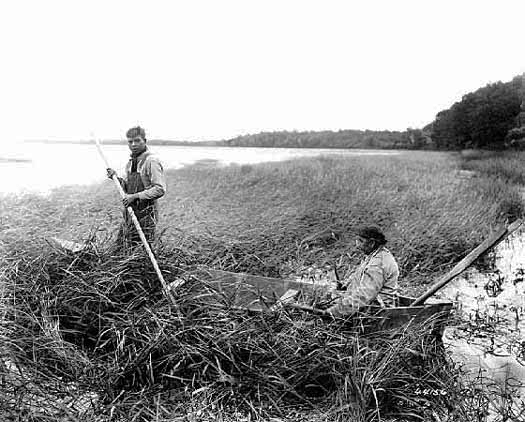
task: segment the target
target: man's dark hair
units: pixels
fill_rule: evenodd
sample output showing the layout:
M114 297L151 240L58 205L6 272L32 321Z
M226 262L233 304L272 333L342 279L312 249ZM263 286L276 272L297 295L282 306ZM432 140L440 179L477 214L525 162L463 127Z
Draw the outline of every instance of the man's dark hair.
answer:
M132 138L140 137L146 141L146 136L145 131L142 127L138 126L130 128L127 132L125 136L129 139L134 139Z
M378 227L374 226L363 226L356 231L357 235L365 239L370 239L374 240L377 244L379 246L385 245L387 242L386 238L382 231Z

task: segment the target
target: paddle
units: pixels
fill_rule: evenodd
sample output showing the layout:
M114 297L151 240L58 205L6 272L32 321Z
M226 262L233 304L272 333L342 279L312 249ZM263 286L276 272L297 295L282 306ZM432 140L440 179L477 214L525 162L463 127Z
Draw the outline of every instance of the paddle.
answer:
M453 268L450 272L445 275L428 290L414 301L409 307L412 307L423 303L426 299L434 294L466 269L478 258L484 253L515 231L523 224L523 220L519 219L508 226L508 227L500 229L474 249Z
M165 281L159 267L156 259L145 236L138 220L131 206L126 208L138 233L144 247L154 268L159 280L160 280L165 295L176 305L174 298L170 293L171 291ZM115 173L113 174L112 179L119 192L122 199L124 199L126 195ZM98 139L95 138L95 143L100 154L106 165L106 168L111 168L104 154Z

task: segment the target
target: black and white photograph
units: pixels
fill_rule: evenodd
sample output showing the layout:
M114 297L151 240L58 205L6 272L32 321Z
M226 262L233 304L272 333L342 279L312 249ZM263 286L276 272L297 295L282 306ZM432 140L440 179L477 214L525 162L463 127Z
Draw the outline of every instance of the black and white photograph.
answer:
M525 422L525 3L520 0L368 0L265 0L123 1L20 0L0 3L0 133L0 422Z

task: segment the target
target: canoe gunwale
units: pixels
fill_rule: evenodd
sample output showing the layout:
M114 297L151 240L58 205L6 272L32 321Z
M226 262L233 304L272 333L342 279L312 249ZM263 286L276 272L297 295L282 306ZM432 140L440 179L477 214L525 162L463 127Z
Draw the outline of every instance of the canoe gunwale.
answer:
M236 295L233 299L238 301L235 305L235 309L261 313L275 311L279 307L279 299L288 290L297 288L302 291L311 292L323 292L328 290L328 286L293 280L285 280L273 278L206 268L212 279L218 283L219 288L235 286ZM371 321L376 321L376 325L381 329L395 328L406 324L423 323L427 321L436 325L435 330L442 333L452 310L453 302L449 301L435 301L415 306L407 306L416 298L402 296L403 306L384 308L377 306L368 306L359 311L359 317L349 316L335 319L343 320L353 318L366 320ZM315 307L310 310L304 308L303 311L315 313ZM237 296L241 291L248 297ZM332 316L328 317L334 320Z

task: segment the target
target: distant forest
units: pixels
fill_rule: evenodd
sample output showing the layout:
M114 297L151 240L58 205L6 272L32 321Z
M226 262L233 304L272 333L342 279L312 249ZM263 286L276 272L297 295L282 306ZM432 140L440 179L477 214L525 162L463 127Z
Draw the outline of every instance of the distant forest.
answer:
M152 139L147 142L153 145L215 146L246 147L321 148L402 149L428 149L451 150L474 148L486 149L525 148L525 73L505 83L499 82L493 83L465 95L448 109L439 112L434 121L420 129L409 128L404 131L344 130L334 131L290 131L268 132L244 135L224 140L194 142ZM107 140L107 144L122 143L122 140ZM71 141L75 143L85 143L91 141Z
M435 120L421 129L409 128L405 131L371 131L348 130L313 132L267 132L251 135L246 135L227 140L219 141L221 145L252 147L344 148L405 149L436 149L453 150L471 148L490 149L525 148L525 118L524 87L525 73L506 83L500 82L493 83L467 94L449 108L438 113Z
M253 135L246 135L223 141L222 144L230 146L256 147L319 148L361 148L384 149L411 148L421 148L429 143L430 139L425 139L421 130L413 129L409 129L403 132L397 131L375 131L367 130L363 131L355 130L326 131L316 132L265 132Z
M286 131L276 132L265 132L257 134L240 136L229 140L207 141L196 142L154 139L148 139L148 145L206 146L253 147L292 148L352 148L375 149L387 149L410 148L417 149L431 145L430 138L424 136L421 130L415 129L409 129L403 132L395 131L348 130L313 132L290 132ZM91 140L71 140L66 143L86 144L95 142ZM103 144L124 144L125 140L104 140ZM28 142L49 143L60 143L63 141L43 140L28 141Z
M525 139L525 130L524 85L525 73L506 83L499 82L491 84L463 96L461 100L448 109L438 113L434 121L423 130L430 134L433 143L437 149L461 149L468 148L501 149L512 147L522 147Z

